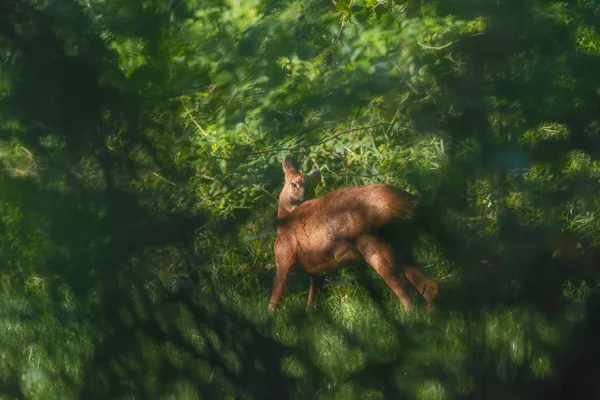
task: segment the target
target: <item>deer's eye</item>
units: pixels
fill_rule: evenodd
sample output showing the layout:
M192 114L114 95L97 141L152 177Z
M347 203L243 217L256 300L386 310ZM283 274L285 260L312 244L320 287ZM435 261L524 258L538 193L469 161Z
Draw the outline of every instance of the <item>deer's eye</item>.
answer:
M293 188L297 188L299 186L295 183L291 183L291 185Z

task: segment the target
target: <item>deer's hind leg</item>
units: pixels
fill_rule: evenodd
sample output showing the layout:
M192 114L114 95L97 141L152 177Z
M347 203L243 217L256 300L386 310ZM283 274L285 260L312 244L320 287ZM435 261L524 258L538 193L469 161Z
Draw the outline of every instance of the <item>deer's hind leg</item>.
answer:
M439 291L439 284L430 278L420 269L416 266L416 262L413 254L414 242L414 238L406 235L406 230L402 230L394 232L392 245L396 253L396 263L398 268L410 282L418 292L422 295L426 302L428 308L432 308Z
M310 311L311 305L317 294L323 286L325 277L322 275L312 275L310 278L310 284L307 304L306 311Z
M439 287L438 283L428 277L421 271L417 268L411 265L403 265L402 268L405 275L412 284L419 292L423 296L426 301L428 308L432 308L439 291Z
M412 306L412 300L406 290L411 286L405 275L396 269L397 261L392 246L376 236L366 235L357 239L356 245L366 262L370 264L383 279L400 301L404 308L407 312Z

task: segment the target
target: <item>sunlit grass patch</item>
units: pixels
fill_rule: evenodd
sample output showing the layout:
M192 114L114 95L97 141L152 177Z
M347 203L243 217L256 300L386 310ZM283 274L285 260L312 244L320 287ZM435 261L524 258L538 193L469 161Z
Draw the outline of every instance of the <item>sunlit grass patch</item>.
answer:
M442 384L438 381L433 381L431 380L420 383L417 387L416 394L416 398L419 400L442 400L446 398L446 393Z
M315 365L328 375L328 377L334 381L342 380L352 373L358 371L364 366L365 358L365 353L359 348L351 343L343 331L341 331L336 327L330 325L328 326L322 326L314 330L309 344Z

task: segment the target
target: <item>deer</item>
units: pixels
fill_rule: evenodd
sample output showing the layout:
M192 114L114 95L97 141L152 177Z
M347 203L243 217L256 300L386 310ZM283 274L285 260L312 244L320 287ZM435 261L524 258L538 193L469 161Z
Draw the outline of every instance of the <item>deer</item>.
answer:
M412 284L426 301L428 309L432 308L439 289L438 284L417 268L412 257L412 247L415 235L411 222L414 218L419 199L415 196L388 184L371 184L340 188L315 199L315 188L321 181L321 174L318 169L307 175L298 171L289 158L285 157L282 163L285 183L279 195L277 218L277 237L274 245L275 277L268 309L274 312L286 289L290 272L299 271L311 276L306 311L311 307L319 284L327 273L350 263L363 260L378 273L398 299L406 312L412 308L413 300L407 292Z

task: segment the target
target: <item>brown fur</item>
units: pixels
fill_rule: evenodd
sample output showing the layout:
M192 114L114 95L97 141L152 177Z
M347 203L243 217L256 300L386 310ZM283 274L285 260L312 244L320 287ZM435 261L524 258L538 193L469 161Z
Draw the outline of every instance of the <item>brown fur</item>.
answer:
M338 189L314 200L314 189L322 177L317 170L307 176L297 171L287 157L283 162L285 184L279 196L278 224L278 234L274 249L276 265L276 273L269 310L273 311L285 291L289 274L293 270L300 270L311 275L308 305L313 301L319 277L347 263L363 259L374 268L400 300L405 309L410 309L412 301L407 292L409 282L422 294L430 308L438 292L438 284L426 276L414 266L407 249L410 245L410 232L405 231L414 213L417 200L413 195L389 185L377 184Z

